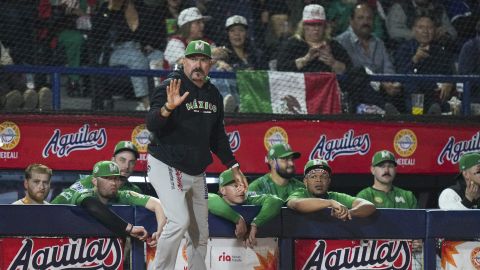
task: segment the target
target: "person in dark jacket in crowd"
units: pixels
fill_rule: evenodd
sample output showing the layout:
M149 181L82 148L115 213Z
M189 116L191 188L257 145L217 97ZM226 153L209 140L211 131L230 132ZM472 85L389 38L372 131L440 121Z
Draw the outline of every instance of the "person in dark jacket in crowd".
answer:
M240 170L239 165L232 153L225 130L224 121L223 100L217 88L209 81L208 74L212 64L210 43L200 40L190 41L186 48L183 61L183 68L172 72L167 80L162 83L155 91L152 99L151 108L146 118L146 124L148 129L152 134L151 142L148 148L148 177L164 207L165 214L168 221L159 239L155 259L156 269L174 269L177 253L182 238L187 231L188 245L187 249L188 265L193 269L206 269L205 260L208 236L208 209L207 204L208 194L205 175L205 169L212 161L211 151L215 154L225 166L231 168L235 181L246 189L248 185L245 177Z
M316 72L334 72L341 75L351 64L350 58L346 50L337 41L330 39L327 29L326 18L324 8L320 5L312 4L304 7L302 21L298 26L296 34L283 43L279 53L277 66L279 71Z
M414 34L414 38L401 44L395 53L395 63L397 72L404 74L435 74L450 75L454 73L454 63L452 55L448 50L434 39L435 35L435 27L433 19L431 17L423 15L415 18L414 24L412 30ZM447 82L438 83L433 81L426 81L417 83L407 82L404 85L406 106L409 111L411 107L411 101L410 96L414 93L421 93L425 95L425 107L427 110L427 114L441 114L441 111L447 111L449 107L447 102L450 98L454 89L454 84Z

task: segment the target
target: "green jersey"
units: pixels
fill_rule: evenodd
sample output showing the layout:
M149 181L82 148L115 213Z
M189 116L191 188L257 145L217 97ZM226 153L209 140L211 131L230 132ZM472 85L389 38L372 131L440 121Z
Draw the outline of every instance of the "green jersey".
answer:
M277 185L272 179L270 173L256 179L249 185L248 192L251 195L258 195L269 194L274 195L280 198L285 201L289 196L291 194L298 189L305 188L304 184L298 180L294 178L290 178L287 184L283 186Z
M340 203L344 205L348 208L351 209L353 205L353 203L357 198L344 193L334 192L327 192L326 197L322 198L325 199L331 199ZM288 197L287 201L294 199L313 198L315 198L307 189L303 188L298 190L293 193Z
M417 201L414 195L411 191L406 190L393 186L392 185L392 190L386 193L386 192L375 189L373 187L369 187L362 190L357 194L357 197L365 199L371 202L378 208L394 208L417 209Z
M132 191L118 191L117 196L108 202L109 204L124 205L140 206L145 207L148 201L151 197L147 195L142 194ZM80 205L83 200L88 197L96 197L97 195L93 189L84 189L73 193L72 197L70 199L67 204Z
M279 198L273 195L266 194L264 195L259 195L247 196L245 203L246 204L261 206L261 210L254 219L252 223L259 227L263 225L270 220L279 214L282 206L284 202ZM216 194L210 193L208 195L208 208L211 213L226 219L234 223L237 223L240 216L222 197Z
M74 194L79 191L89 189L95 188L92 182L93 176L90 175L77 181L68 188L64 190L50 202L53 204L68 204ZM138 186L127 181L119 190L130 190L138 193L142 193L141 189Z

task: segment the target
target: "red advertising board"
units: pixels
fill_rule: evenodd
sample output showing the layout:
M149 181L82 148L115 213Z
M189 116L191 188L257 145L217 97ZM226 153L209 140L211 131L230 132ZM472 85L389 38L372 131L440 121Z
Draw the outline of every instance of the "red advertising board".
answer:
M47 270L60 269L98 269L123 270L123 258L124 246L121 239L109 238L38 238L12 237L10 238L0 238L0 269L10 270L29 269L43 269Z
M344 270L348 269L352 270L359 269L395 269L412 270L412 248L411 241L405 240L317 240L305 239L303 240L295 240L295 270L310 270L333 269Z
M327 159L335 173L368 173L373 153L385 149L392 151L397 156L398 173L423 174L450 174L458 172L457 164L460 156L467 152L480 151L480 124L476 125L362 121L329 121L307 120L263 121L250 122L227 119L226 127L231 147L240 162L243 172L260 174L266 172L265 158L268 147L272 144L280 142L288 142L295 151L301 152L302 156L296 163L297 173L301 174L303 166L309 159L318 158ZM97 161L111 158L115 143L120 140L131 140L140 150L141 156L136 168L137 172L146 170L146 153L149 133L144 124L144 119L140 117L64 115L9 115L0 117L0 169L22 169L32 162L44 163L56 170L90 170ZM216 158L214 162L206 171L212 173L218 173L224 170L224 166Z

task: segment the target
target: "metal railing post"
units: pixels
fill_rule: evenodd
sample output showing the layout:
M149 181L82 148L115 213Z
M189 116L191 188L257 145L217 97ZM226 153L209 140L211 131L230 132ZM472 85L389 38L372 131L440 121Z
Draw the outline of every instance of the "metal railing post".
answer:
M52 106L53 110L60 110L61 108L61 99L60 101L61 93L61 78L60 73L56 72L55 71L52 75Z
M465 116L467 116L471 114L471 105L470 107L471 101L471 89L472 85L471 81L467 80L464 83L463 89L462 104L462 114Z

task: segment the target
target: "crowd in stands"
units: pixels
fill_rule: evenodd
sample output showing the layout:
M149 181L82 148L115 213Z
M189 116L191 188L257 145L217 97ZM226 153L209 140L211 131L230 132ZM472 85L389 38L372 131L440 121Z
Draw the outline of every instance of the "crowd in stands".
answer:
M435 114L451 111L447 100L462 93L453 83L432 82L412 83L386 82L371 82L367 74L480 74L477 65L480 56L479 37L480 0L311 0L297 1L275 0L240 0L234 1L198 0L6 0L0 3L4 15L0 20L1 64L112 67L125 67L133 69L175 69L181 62L186 44L193 40L201 39L213 45L214 71L265 70L304 72L333 72L341 76L340 85L343 92L348 93L351 113L365 113L357 109L366 104L377 113L397 114L411 112L411 93L423 93L425 97L425 112ZM93 110L108 109L108 101L113 94L132 92L139 103L137 110L147 110L150 105L149 95L154 87L159 85L161 78L133 77L126 80L96 76L84 77L68 75L67 94L72 97L90 96ZM7 110L22 108L26 110L51 109L51 79L45 74L11 74L1 73L0 108ZM224 97L226 111L237 111L239 101L235 80L214 79ZM474 100L479 97L478 87L474 87Z

